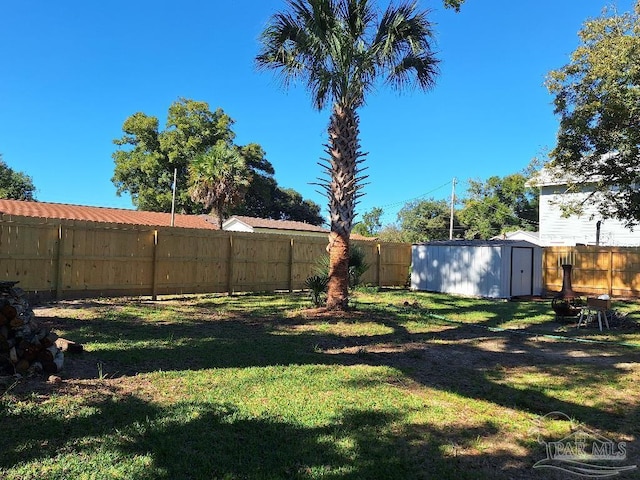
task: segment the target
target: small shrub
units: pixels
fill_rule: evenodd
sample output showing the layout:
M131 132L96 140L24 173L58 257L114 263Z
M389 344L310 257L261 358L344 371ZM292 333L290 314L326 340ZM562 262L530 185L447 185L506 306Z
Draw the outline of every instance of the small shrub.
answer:
M304 284L307 289L309 289L309 293L314 306L318 307L324 304L326 294L328 285L328 276L319 274L310 276L306 279Z
M350 249L349 268L349 284L351 288L354 288L360 284L362 275L369 269L369 264L365 260L365 252L359 245L351 245Z
M368 270L370 266L365 260L366 253L358 244L353 244L350 246L349 269L349 285L352 289L360 284L362 275ZM315 272L317 276L323 276L328 278L330 265L329 255L324 255L317 260L316 265Z

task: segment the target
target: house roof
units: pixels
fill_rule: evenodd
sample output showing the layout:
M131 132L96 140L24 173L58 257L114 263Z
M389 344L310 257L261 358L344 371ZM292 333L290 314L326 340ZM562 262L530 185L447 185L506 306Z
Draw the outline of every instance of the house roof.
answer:
M522 240L529 241L532 243L540 244L540 231L531 231L517 230L515 231L507 232L500 235L495 236L490 239L493 240Z
M243 223L253 228L259 228L280 230L313 232L329 234L331 230L326 228L299 221L281 220L266 219L254 217L242 216L234 215L223 222L223 229L225 228L225 224L230 223L235 220ZM369 237L353 233L349 237L353 240L366 241L378 241L377 237Z
M135 210L53 203L47 202L0 199L0 214L16 216L50 219L56 219L136 225L154 226L158 227L171 225L171 213L139 211ZM244 216L234 216L227 220L235 219L255 228L278 229L292 231L304 231L324 233L330 233L328 229L303 222L295 221L275 220ZM216 218L210 215L195 215L175 214L174 221L174 227L214 230L219 230ZM376 240L375 238L365 237L352 233L351 238L355 240Z
M587 183L585 182L580 182L575 176L571 176L559 169L549 166L545 166L531 177L525 184L528 187L534 187L553 186L566 185L572 183Z
M171 226L171 213L139 211L104 207L97 207L41 202L0 199L0 214L31 217L63 219L95 222L155 226ZM217 224L208 215L193 215L175 214L174 225L178 227L217 230Z
M603 179L601 175L579 176L574 173L569 173L565 170L556 166L549 162L533 175L524 185L531 187L556 186L574 184L584 184L595 183ZM590 157L594 165L604 166L608 163L615 162L618 154L615 152L600 155L596 158Z
M244 216L232 216L224 222L226 224L234 219L254 228L259 228L283 230L304 231L312 232L329 233L329 229L299 221L281 220L275 220Z

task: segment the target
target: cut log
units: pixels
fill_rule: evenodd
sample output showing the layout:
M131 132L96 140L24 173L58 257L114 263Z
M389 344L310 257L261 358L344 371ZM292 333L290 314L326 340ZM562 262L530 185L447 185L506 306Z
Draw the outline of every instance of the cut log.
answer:
M49 374L57 373L62 370L64 362L64 355L59 349L57 353L52 362L43 362L42 365L44 371Z
M50 333L48 329L46 328L38 328L34 334L33 343L38 343L42 344L42 342ZM47 346L51 346L49 345L44 345Z
M12 328L18 328L24 325L24 319L23 319L19 317L15 317L9 320L9 326Z
M55 344L61 351L71 353L83 353L83 345L63 338L58 338L55 343Z
M29 361L23 358L16 363L15 368L16 372L20 374L26 374L28 370L30 365Z
M53 332L49 332L45 337L41 339L41 343L44 347L48 347L55 344L58 339L58 335Z
M53 362L56 355L59 349L54 345L43 349L39 352L38 356L38 360L44 364L47 363Z
M64 362L64 355L62 351L58 350L54 359L54 362L57 368L58 373L62 369Z
M0 313L1 313L9 320L11 320L17 316L17 312L16 308L11 305L7 304L0 309Z
M42 348L40 345L32 344L31 344L26 348L24 350L23 358L27 359L30 363L37 359Z
M9 358L13 365L17 364L19 360L16 349L15 347L11 347L9 351Z
M0 335L0 352L8 352L11 347L8 341L4 336Z

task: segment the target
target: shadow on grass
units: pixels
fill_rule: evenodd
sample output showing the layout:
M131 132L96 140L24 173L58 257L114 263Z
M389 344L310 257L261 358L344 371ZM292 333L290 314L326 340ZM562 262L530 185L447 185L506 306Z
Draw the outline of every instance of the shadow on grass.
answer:
M206 301L196 306L200 311L195 320L193 310L185 310L183 315L192 317L150 322L132 312L95 320L57 319L69 339L82 343L100 342L103 346L93 350L92 355L103 364L104 374L110 377L157 371L185 370L282 365L327 364L351 365L360 363L398 368L410 377L424 385L525 410L539 415L556 409L578 417L598 413L613 421L611 414L576 402L563 401L550 397L540 390L518 389L496 382L496 376L490 377L486 372L496 368L533 367L552 370L564 365L581 365L593 368L599 374L589 380L595 383L605 374L612 379L627 372L620 363L640 361L640 350L611 348L596 344L540 341L535 337L505 331L495 332L485 328L494 326L501 313L491 313L485 321L473 324L443 325L437 332L413 333L406 328L406 313L432 323L427 310L369 307L344 318L305 316L305 312L291 317L283 317L281 307L275 309L267 297L257 296ZM370 335L339 335L308 328L336 321L356 323L366 320L385 327L390 333ZM520 308L519 315L526 316L540 307L519 303L509 304L510 311ZM564 385L569 388L584 384L586 376L564 378ZM208 312L220 308L224 301L225 316L212 315L207 319ZM85 378L95 378L96 372L95 367L87 372Z
M624 365L640 361L640 351L606 346L547 341L508 332L492 332L485 327L497 326L510 315L524 319L540 313L540 305L500 303L475 325L437 325L431 331L416 333L407 328L408 318L434 325L425 308L405 309L363 305L359 311L340 317L320 317L300 311L288 317L281 306L274 307L267 297L202 301L192 309L178 307L173 314L182 318L147 321L143 310L89 321L57 318L69 339L90 345L104 344L86 355L105 362L105 372L111 376L158 371L307 364L348 365L361 364L392 367L425 387L450 392L468 399L485 401L538 416L559 410L596 428L636 436L640 415L638 408L617 412L602 404L592 405L580 398L559 399L544 385L516 387L508 382L509 372L520 367L536 369L561 377L564 389L590 386L593 390L628 373ZM237 415L232 406L191 406L203 410L187 425L169 422L162 428L154 429L126 444L127 456L151 451L158 468L174 479L195 466L183 460L191 447L201 449L202 442L188 442L193 433L205 438L212 450L191 452L202 465L198 472L215 477L250 478L415 478L416 472L427 472L433 478L509 478L510 464L537 461L529 444L525 447L529 453L525 460L505 451L471 455L443 454L443 449L454 438L463 444L496 429L491 424L481 424L478 431L441 430L429 425L410 425L392 435L386 431L395 420L379 412L353 410L325 428L307 429L275 419L247 419ZM327 324L354 323L369 321L384 327L387 333L350 335L321 330ZM155 407L127 400L121 407L142 408L137 417L155 419L169 415ZM102 416L118 418L118 405L105 405ZM458 303L449 299L437 313L446 316ZM345 443L358 446L351 448L337 444L335 431L344 431ZM118 425L105 425L96 435L112 431ZM378 475L395 469L407 475ZM180 447L171 446L173 437ZM54 432L62 428L54 423ZM567 366L574 372L567 376Z
M56 458L56 466L46 468L51 478L70 478L91 471L98 471L102 465L92 465L105 455L123 468L120 474L132 480L153 479L306 479L310 478L369 479L377 478L398 479L419 478L425 462L435 477L445 479L475 479L477 473L460 471L458 462L447 459L443 447L453 437L472 439L476 431L421 432L393 429L400 417L396 414L354 409L345 411L329 424L313 428L307 428L276 418L247 418L233 405L185 402L162 407L131 396L115 398L115 392L104 391L92 405L93 414L65 418L53 414L45 417L24 413L3 415L7 427L0 438L0 472L49 458ZM432 434L432 441L421 444L419 458L410 443L418 436L423 440ZM149 460L145 468L127 467L127 462L134 458L145 458ZM28 471L37 476L46 474L36 468ZM491 427L479 426L479 432Z

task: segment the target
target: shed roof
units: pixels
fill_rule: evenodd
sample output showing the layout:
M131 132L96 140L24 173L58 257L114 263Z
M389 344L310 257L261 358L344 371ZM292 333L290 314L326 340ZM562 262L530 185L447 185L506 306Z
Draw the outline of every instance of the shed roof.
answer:
M488 247L511 246L539 247L537 244L522 240L492 239L490 240L446 240L417 243L413 245L442 246L474 247Z

